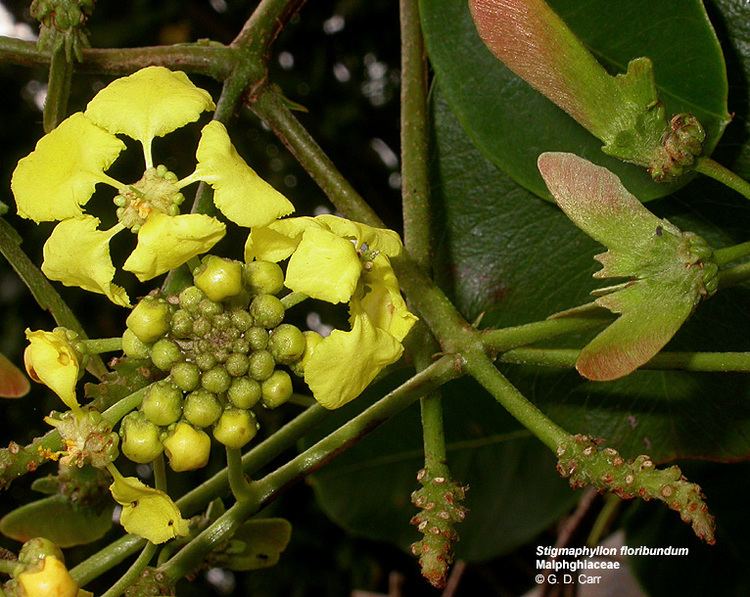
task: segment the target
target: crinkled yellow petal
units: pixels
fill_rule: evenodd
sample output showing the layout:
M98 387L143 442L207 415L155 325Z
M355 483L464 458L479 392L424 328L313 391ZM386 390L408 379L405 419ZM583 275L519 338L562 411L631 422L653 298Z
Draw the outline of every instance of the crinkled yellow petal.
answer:
M296 217L276 221L267 226L253 228L245 243L245 259L247 263L255 259L276 262L284 260L292 254L301 240L303 232L308 228L323 228L313 217Z
M124 134L149 146L153 138L162 136L198 119L203 111L215 109L215 105L208 92L196 87L182 71L171 71L163 67L151 66L142 69L129 76L114 80L97 94L88 104L85 115L94 122L114 134Z
M114 228L109 231L101 231L97 229L99 222L98 218L85 216L64 220L58 224L44 245L42 271L50 279L59 281L68 286L76 286L88 291L103 294L117 305L130 306L128 295L124 289L112 282L115 272L109 252L109 241L118 230Z
M366 243L370 251L377 251L392 257L398 256L402 249L402 243L398 234L394 230L377 228L333 215L329 214L316 216L316 220L323 224L338 236L356 239L358 248L362 243Z
M39 596L60 597L76 597L79 593L79 587L68 571L63 562L54 556L48 555L43 560L41 569L34 571L25 571L18 576L18 583L22 588L26 596L33 597Z
M89 121L79 112L68 117L55 129L40 139L32 153L20 160L13 174L11 184L20 216L40 222L60 220L82 215L81 206L89 200L102 173L110 167L125 146L121 140Z
M353 329L349 332L335 330L315 347L313 352L305 366L304 377L314 396L321 405L330 409L338 408L355 398L363 391L384 367L398 360L403 351L402 345L386 332L375 327L366 315L363 314L355 318Z
M198 161L195 176L209 184L214 190L214 203L225 216L238 225L246 227L264 226L281 217L291 214L294 210L292 203L257 174L236 151L223 124L217 121L213 121L203 128L196 155Z
M187 520L183 519L177 506L164 492L147 486L135 477L123 477L114 470L110 469L114 477L114 481L109 488L113 497L122 507L120 522L127 532L137 535L157 544L163 543L177 536L186 536L189 531L189 524Z
M76 396L76 385L79 377L80 367L77 354L63 332L32 331L27 329L25 333L29 344L24 353L24 360L27 372L34 381L45 384L58 395L69 408L74 410L80 408Z
M149 216L138 233L138 242L136 248L126 261L123 268L134 273L140 281L145 281L177 267L194 257L207 251L225 235L225 225L212 217L201 214L190 214L169 216L155 210Z
M362 267L359 257L352 243L324 229L309 228L302 234L302 239L293 254L287 267L285 285L291 290L303 293L311 297L333 303L348 302L356 287L361 273Z
M373 259L370 270L365 270L361 279L358 290L351 302L351 310L352 320L361 312L366 313L374 325L392 335L396 340L401 341L408 333L418 318L410 312L400 292L398 281L387 257L382 254Z

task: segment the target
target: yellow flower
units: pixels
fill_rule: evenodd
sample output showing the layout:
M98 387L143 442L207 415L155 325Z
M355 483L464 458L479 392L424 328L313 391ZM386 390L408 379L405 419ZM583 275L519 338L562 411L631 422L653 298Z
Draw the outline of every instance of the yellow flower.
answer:
M203 128L196 154L197 166L193 173L181 179L161 165L154 167L152 141L196 120L202 112L216 108L210 95L192 84L184 73L170 71L162 67L147 67L129 76L115 80L93 98L84 112L73 114L38 142L33 152L19 162L13 174L12 187L20 216L37 221L60 221L45 245L43 270L49 278L105 295L118 305L129 306L129 299L123 288L113 283L115 271L109 252L109 242L115 234L127 228L138 235L137 246L122 267L144 281L159 275L210 249L225 233L225 225L214 218L199 214L179 214L179 207L184 198L181 189L195 182L204 181L213 188L216 206L226 217L242 226L263 226L295 210L290 202L256 174L236 152L223 125L215 120ZM125 147L117 134L123 134L140 142L144 153L145 171L140 180L128 184L117 181L105 173ZM100 182L115 188L118 222L106 231L98 231L99 220L82 211Z
M120 516L120 522L127 532L137 535L157 544L165 542L178 536L186 536L189 531L189 524L187 520L183 519L178 508L168 495L161 491L147 486L135 477L123 477L111 464L108 469L113 476L114 480L109 489L115 501L122 506L122 512Z
M75 349L69 340L64 329L59 328L52 332L26 330L26 336L30 343L24 354L24 360L27 372L34 381L45 384L57 394L70 409L75 410L79 408L75 388L79 377L80 369L79 357Z
M79 587L69 573L63 562L54 556L48 555L43 559L41 569L26 571L18 575L18 582L28 597L76 597L79 593Z
M304 360L304 377L316 399L326 408L338 408L359 395L383 368L399 359L403 351L402 341L417 319L408 309L400 293L398 282L388 259L401 253L402 245L397 234L391 230L379 229L331 215L324 215L313 218L292 218L271 223L267 227L253 228L245 248L246 260L256 259L279 261L290 257L285 280L287 288L330 303L349 302L351 331L336 330L317 344L306 349Z

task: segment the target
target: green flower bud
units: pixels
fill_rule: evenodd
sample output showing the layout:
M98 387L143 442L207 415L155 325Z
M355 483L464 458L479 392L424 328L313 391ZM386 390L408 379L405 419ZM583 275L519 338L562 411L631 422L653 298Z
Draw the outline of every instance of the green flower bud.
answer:
M252 353L249 357L249 363L248 372L251 378L259 381L263 381L269 378L273 373L276 364L270 352L263 350Z
M203 431L193 428L189 423L179 422L172 433L164 442L165 452L169 460L170 467L177 472L199 469L207 464L210 453L210 437Z
M257 351L266 349L269 336L268 332L264 328L258 327L253 327L246 332L244 336L248 341L251 349Z
M241 338L237 338L232 344L232 353L247 355L250 351L250 344L247 339Z
M201 290L194 286L191 286L184 289L179 295L179 304L181 308L186 310L191 313L193 313L197 310L198 306L205 296Z
M239 377L245 375L249 366L249 359L245 354L235 353L228 357L225 363L226 372L233 377Z
M252 316L245 310L236 309L231 311L230 318L232 326L241 332L245 332L251 328L253 324Z
M163 446L160 440L160 429L139 411L129 413L122 419L120 430L120 434L122 438L121 447L122 453L133 462L146 463L153 461L163 450Z
M122 348L124 353L129 357L135 359L145 359L149 357L150 348L141 341L131 330L126 328L122 337Z
M231 319L229 314L221 313L216 315L212 317L212 322L214 329L225 330L231 326Z
M187 395L183 408L183 415L186 420L197 427L205 427L215 423L221 414L223 409L221 404L216 395L208 391L199 389Z
M227 391L231 383L231 379L229 374L223 366L216 366L202 374L201 381L202 387L209 391L216 394L220 394Z
M180 309L173 314L170 324L171 330L173 335L178 338L188 338L193 332L193 319L187 310Z
M200 382L200 371L197 365L193 363L181 362L173 366L170 372L171 379L177 387L184 391L191 391L197 388Z
M169 331L170 315L170 307L164 300L153 297L146 297L138 303L126 320L127 327L143 342L148 344L154 342Z
M232 309L241 309L246 310L249 304L251 299L251 295L249 291L243 288L238 294L228 298L223 301L225 305Z
M173 365L183 360L183 355L178 345L172 341L165 338L161 338L151 347L151 360L156 367L163 371L169 371Z
M213 354L206 352L196 355L195 362L201 371L207 371L211 369L216 366L217 362L216 358Z
M23 564L32 567L44 560L47 556L52 556L58 559L59 561L64 562L65 560L62 550L54 543L48 539L41 537L36 537L25 542L18 554L18 561Z
M257 325L269 329L274 328L280 324L283 320L285 309L283 303L275 296L268 294L263 294L255 297L250 307L250 313Z
M227 393L227 397L231 403L238 408L245 409L249 409L256 405L261 397L261 387L259 382L245 377L234 379Z
M193 323L193 332L195 336L199 337L203 337L207 335L212 329L212 325L209 319L205 317L198 317Z
M268 344L268 348L277 363L285 364L289 364L300 359L305 349L306 343L305 338L300 330L296 327L290 324L281 324L271 332Z
M203 291L208 298L214 301L220 301L226 298L239 294L242 289L242 266L240 262L215 256L208 255L194 273L195 285Z
M182 408L183 394L181 389L168 380L163 380L151 386L147 392L140 408L148 420L156 425L163 426L169 425L177 421L180 417L182 413Z
M259 295L263 294L276 295L283 289L284 283L284 275L282 270L278 264L267 261L254 261L244 265L245 281L247 285L255 294Z
M211 317L219 314L223 312L223 307L219 302L215 302L205 297L200 303L198 307L198 311L202 314L206 316Z
M257 433L259 427L254 415L251 411L236 409L227 409L221 416L213 431L214 437L221 443L228 447L237 449L241 448L249 442Z
M275 370L270 377L261 383L262 403L264 407L271 409L275 408L288 401L293 392L291 377L285 371Z

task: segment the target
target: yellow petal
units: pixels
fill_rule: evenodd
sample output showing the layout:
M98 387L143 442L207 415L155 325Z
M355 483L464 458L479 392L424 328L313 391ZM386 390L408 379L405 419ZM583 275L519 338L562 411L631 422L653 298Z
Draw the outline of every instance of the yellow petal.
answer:
M237 224L247 227L264 226L279 218L291 214L295 209L290 201L266 182L245 162L232 145L224 125L217 121L213 121L203 128L196 155L198 161L195 176L209 184L214 190L214 203L225 216Z
M245 249L245 261L249 262L254 259L277 262L287 259L294 251L301 240L303 232L308 228L323 228L311 217L296 217L276 221L267 226L253 228L246 242Z
M137 535L157 544L165 542L177 536L186 536L189 531L189 524L187 520L183 519L177 506L164 492L147 486L135 477L124 477L117 473L116 469L110 468L115 480L109 488L115 501L123 506L120 518L120 522L127 532Z
M18 582L23 589L26 596L31 597L76 597L79 592L79 588L63 563L57 557L49 555L44 558L41 570L33 572L23 572L18 577Z
M119 230L115 228L104 232L97 230L99 219L89 216L64 220L58 224L45 244L43 250L44 260L41 271L50 279L60 281L67 286L77 286L85 290L106 295L114 303L123 306L130 306L128 295L124 289L112 283L115 272L109 252L109 240Z
M367 244L368 250L380 252L392 257L399 256L403 247L399 236L394 230L376 228L333 215L325 214L316 217L316 220L328 227L335 234L342 237L356 239L358 248L363 242Z
M123 268L134 273L140 281L145 281L177 267L194 257L207 251L225 235L225 225L212 217L200 214L190 214L170 216L154 211L150 215L138 233L138 243L136 248L126 261Z
M162 136L198 119L203 111L215 109L215 105L208 93L194 85L182 71L171 71L163 67L151 66L142 69L129 76L117 79L100 91L88 104L85 115L94 122L114 134L123 134L140 141L145 145L150 145L152 138Z
M315 228L309 228L302 234L302 239L290 260L287 269L285 284L291 290L304 293L311 297L334 303L347 302L351 297L356 287L362 268L359 257L352 243L326 230Z
M89 121L79 112L65 119L58 127L40 139L32 153L20 160L12 176L11 186L16 200L19 215L38 222L59 220L82 215L81 206L86 204L92 195L101 174L110 167L125 146L122 141Z
M358 396L384 367L399 359L403 351L402 345L386 332L375 327L366 315L362 314L355 319L352 331L346 332L335 330L315 347L313 352L305 366L304 377L316 400L324 407L331 409L340 407Z
M34 381L43 383L55 392L69 408L74 410L80 408L76 396L76 385L79 377L80 367L77 353L67 338L64 331L47 332L43 331L32 331L27 329L25 333L29 344L24 353L24 360L27 372Z
M400 292L398 281L387 257L381 254L372 261L370 269L366 269L361 279L358 291L351 303L352 319L362 312L366 313L375 326L387 332L400 342L406 336L418 318L410 312Z

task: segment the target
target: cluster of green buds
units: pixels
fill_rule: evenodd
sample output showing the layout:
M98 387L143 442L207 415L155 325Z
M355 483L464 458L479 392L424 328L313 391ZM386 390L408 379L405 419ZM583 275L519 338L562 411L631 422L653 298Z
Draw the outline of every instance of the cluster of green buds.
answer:
M94 0L34 0L31 5L31 15L41 23L40 34L38 45L39 49L46 51L53 51L62 45L69 61L74 57L80 62L82 58L81 50L89 45L87 35L83 27L94 10Z
M121 423L122 452L134 462L149 463L164 450L174 471L198 469L206 464L210 450L209 428L216 440L230 448L241 448L256 436L258 425L253 409L257 406L273 409L288 401L292 394L292 380L290 374L278 366L286 366L297 375L303 375L302 361L307 345L320 337L313 332L302 332L295 326L283 322L286 307L276 295L283 289L283 272L277 264L265 261L241 262L209 255L193 273L194 283L175 296L150 295L141 300L127 319L127 328L123 336L123 351L131 358L150 359L154 366L169 375L149 388L139 409L126 416Z

